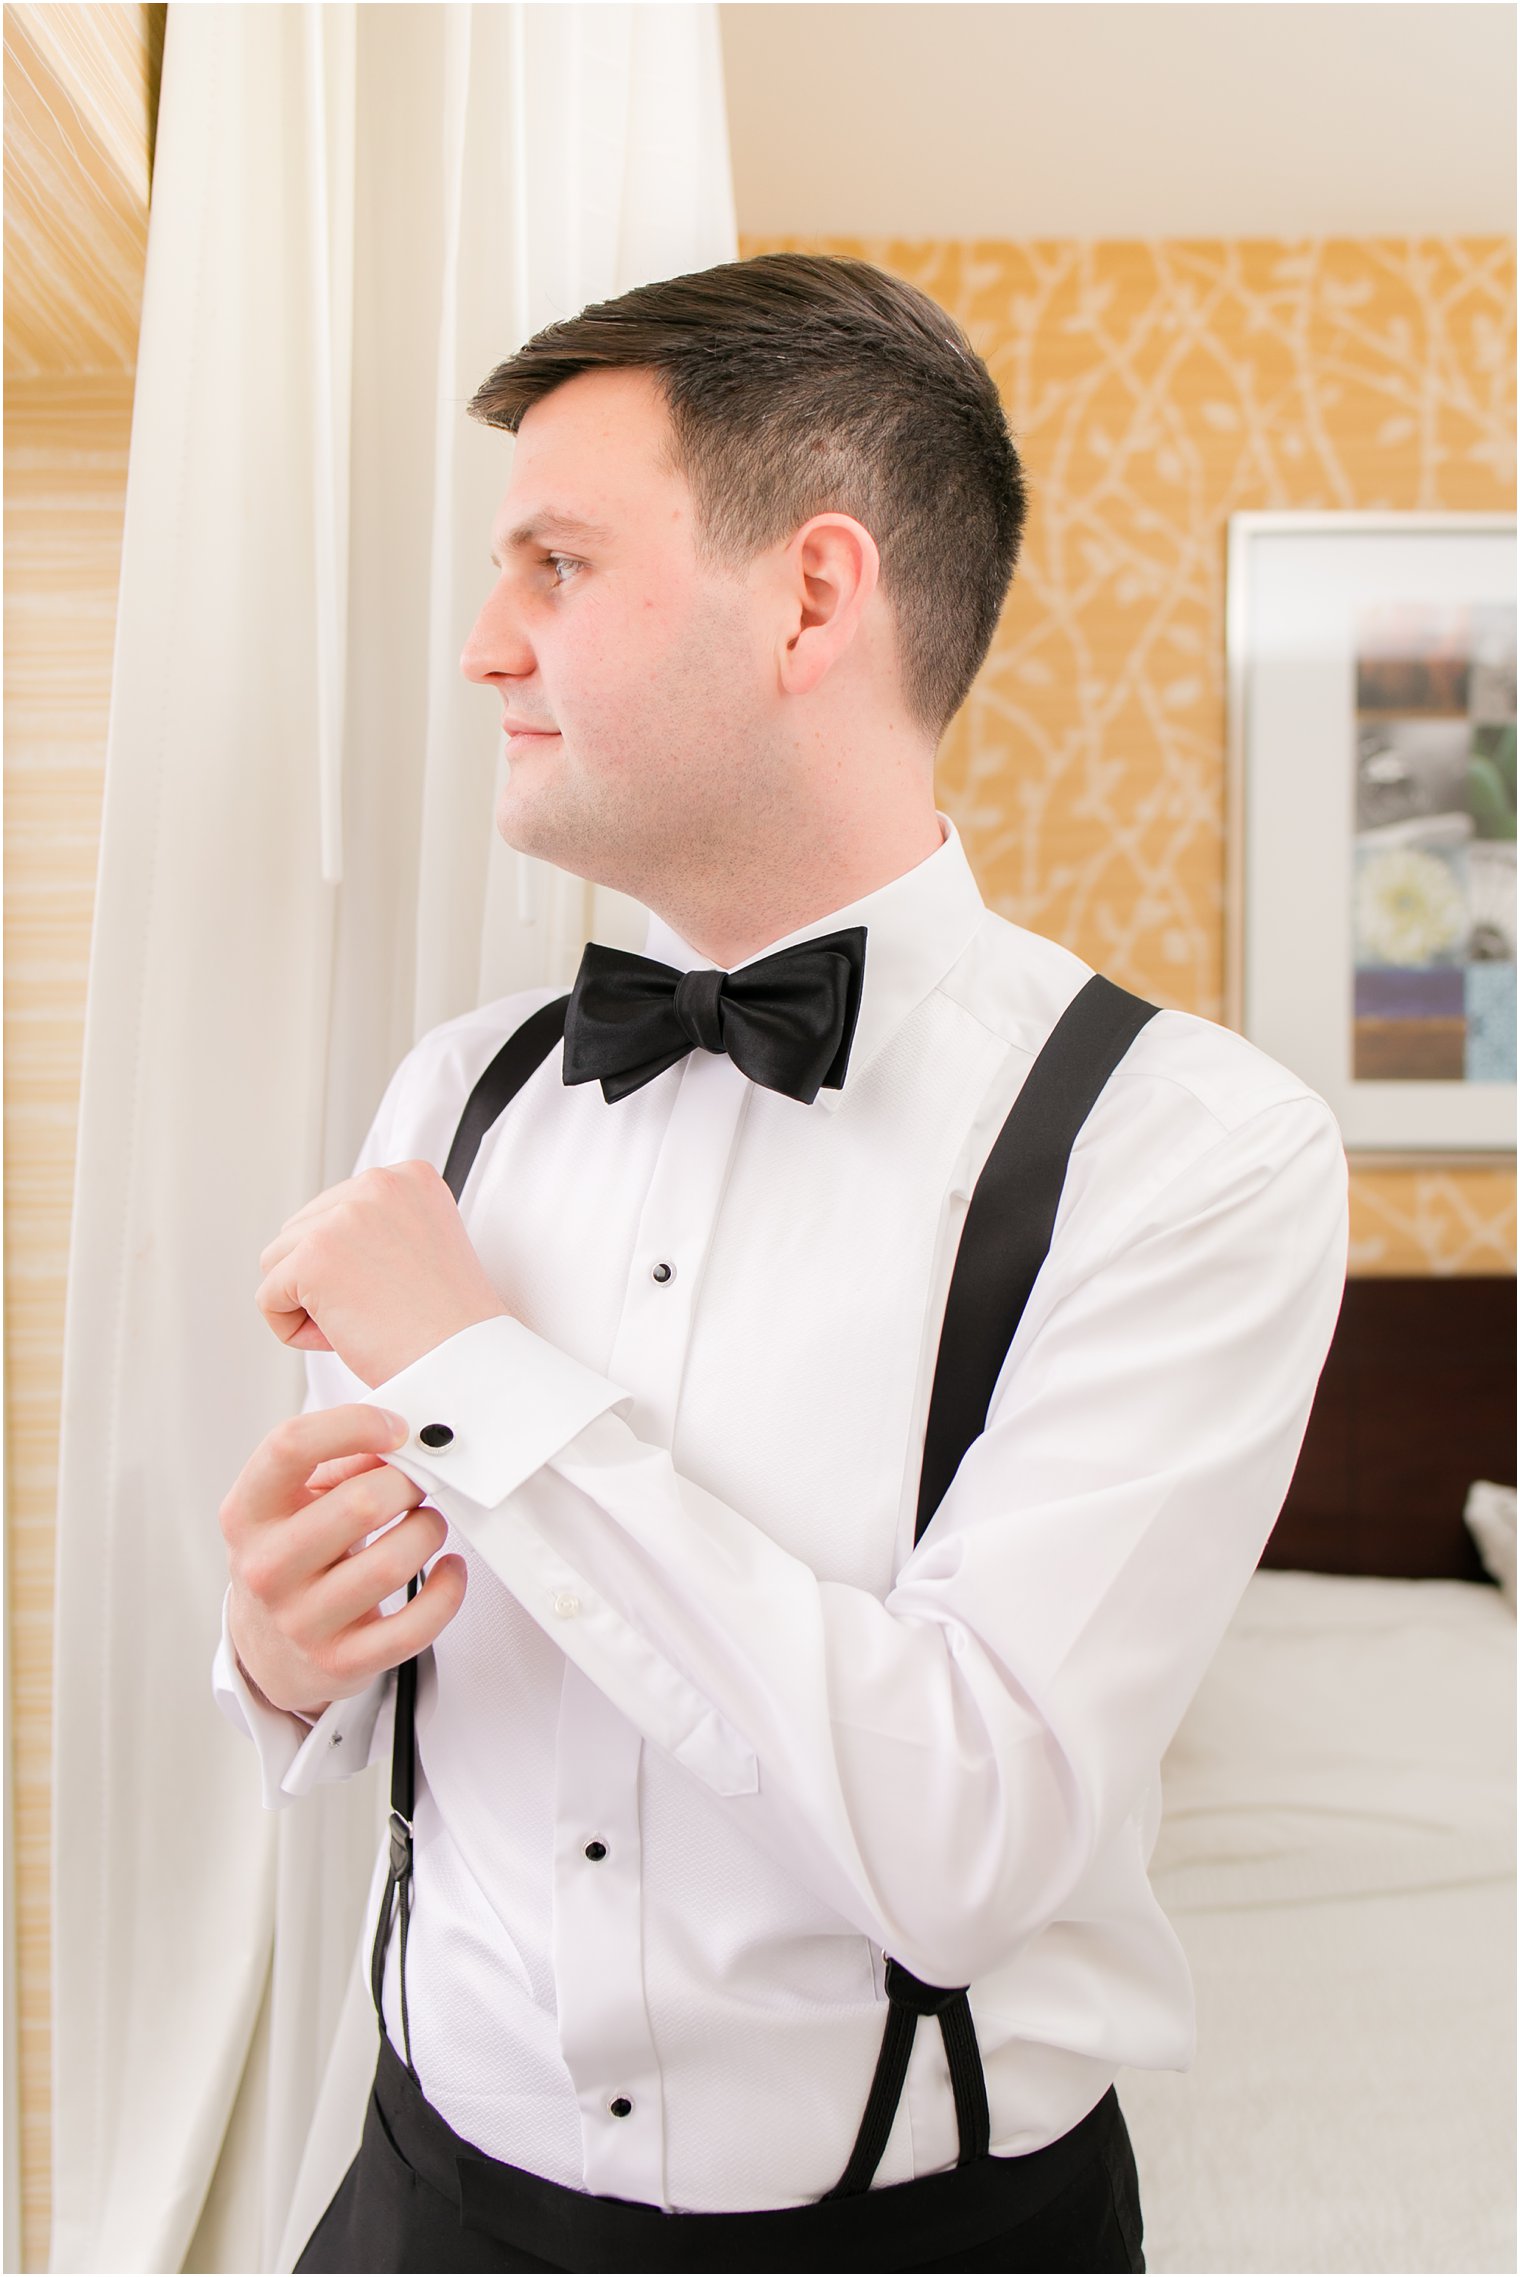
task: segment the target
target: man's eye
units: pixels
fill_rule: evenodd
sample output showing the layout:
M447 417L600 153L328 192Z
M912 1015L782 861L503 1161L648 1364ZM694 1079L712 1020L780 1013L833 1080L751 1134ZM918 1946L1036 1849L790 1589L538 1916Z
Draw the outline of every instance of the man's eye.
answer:
M552 567L566 563L572 572L581 565L573 557L555 554L549 554L544 557L547 563ZM555 583L562 584L569 581L564 578L556 577Z

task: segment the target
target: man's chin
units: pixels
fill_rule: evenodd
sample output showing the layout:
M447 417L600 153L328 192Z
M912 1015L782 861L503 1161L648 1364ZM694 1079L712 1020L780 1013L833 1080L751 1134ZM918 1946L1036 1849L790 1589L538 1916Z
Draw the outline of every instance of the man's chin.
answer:
M542 833L520 799L508 792L499 799L496 811L496 830L508 848L526 854L543 857Z
M639 900L644 879L624 839L609 822L601 824L551 798L518 801L508 789L498 802L496 821L498 833L508 847L587 882L625 892Z
M498 799L495 821L498 834L508 847L523 854L564 867L574 866L568 861L569 843L561 802L551 794L528 790L525 785L509 783Z

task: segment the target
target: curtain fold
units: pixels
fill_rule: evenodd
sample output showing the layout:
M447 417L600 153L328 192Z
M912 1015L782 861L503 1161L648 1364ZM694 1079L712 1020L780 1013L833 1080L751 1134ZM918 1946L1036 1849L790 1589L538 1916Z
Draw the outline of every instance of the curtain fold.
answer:
M642 945L637 905L510 853L493 833L502 762L494 706L460 680L457 659L488 577L489 528L513 447L462 414L477 381L538 325L639 282L735 257L715 8L682 5L170 6L131 453L85 1045L65 1340L57 1541L54 1860L54 2269L287 2269L356 2143L375 2045L359 1956L383 1798L377 1772L265 1815L248 1750L212 1706L207 1680L226 1568L216 1509L255 1444L302 1396L301 1360L277 1347L252 1305L259 1251L293 1210L347 1173L390 1071L422 1030L494 994L571 977L587 932Z
M350 0L328 0L305 10L306 145L310 176L312 259L314 581L317 624L318 734L322 878L332 884L342 879L342 768L346 654L352 356L356 9Z

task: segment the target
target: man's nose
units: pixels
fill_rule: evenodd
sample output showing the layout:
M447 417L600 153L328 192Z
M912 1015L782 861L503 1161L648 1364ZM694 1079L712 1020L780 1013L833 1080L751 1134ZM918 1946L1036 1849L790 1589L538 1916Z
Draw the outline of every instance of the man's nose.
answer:
M517 623L504 581L493 590L482 607L460 655L461 674L475 683L486 683L500 676L520 677L532 667L533 655Z

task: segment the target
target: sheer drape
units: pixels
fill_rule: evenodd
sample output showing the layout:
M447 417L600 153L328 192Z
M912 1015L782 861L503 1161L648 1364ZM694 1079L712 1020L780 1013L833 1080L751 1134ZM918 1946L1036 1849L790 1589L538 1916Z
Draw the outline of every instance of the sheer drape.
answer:
M509 853L492 830L500 756L494 704L458 679L457 658L487 577L488 529L512 445L462 416L476 382L534 328L635 283L735 256L715 10L709 6L327 6L170 7L130 472L84 1067L66 1338L58 1523L54 1945L55 2269L287 2268L356 2142L374 2041L357 1960L382 1799L375 1775L276 1815L260 1810L250 1753L214 1711L206 1679L226 1573L216 1507L259 1437L301 1400L301 1362L277 1348L253 1307L258 1252L293 1209L347 1173L388 1074L419 1032L488 995L571 976L587 933L642 944L636 906Z

